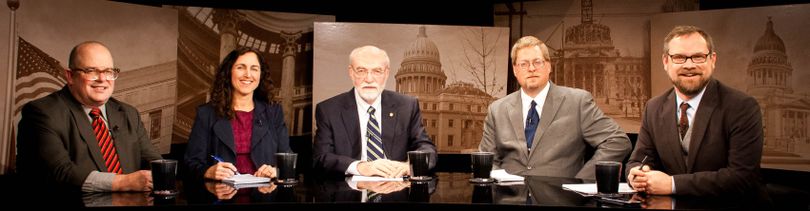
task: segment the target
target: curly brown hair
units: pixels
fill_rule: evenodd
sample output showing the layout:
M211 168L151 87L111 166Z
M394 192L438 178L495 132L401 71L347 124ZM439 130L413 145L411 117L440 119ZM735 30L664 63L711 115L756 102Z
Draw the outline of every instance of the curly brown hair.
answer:
M210 101L216 112L219 117L224 117L230 120L235 118L235 114L232 103L233 97L233 87L231 80L232 68L238 58L239 57L249 52L256 54L260 65L261 73L259 84L253 95L254 101L264 102L271 104L275 103L272 99L273 82L270 75L269 65L261 54L257 49L246 47L240 47L230 52L223 60L219 67L212 85L210 95Z

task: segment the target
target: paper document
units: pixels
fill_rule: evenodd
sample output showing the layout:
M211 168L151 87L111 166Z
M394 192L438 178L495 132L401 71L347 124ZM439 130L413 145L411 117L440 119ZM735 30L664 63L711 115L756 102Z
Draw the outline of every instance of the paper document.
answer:
M496 170L492 170L490 174L491 177L499 182L507 182L524 181L524 177L507 173L504 169L500 169Z
M584 196L592 196L597 195L598 191L596 183L586 183L582 184L562 184L563 189L576 192ZM634 192L636 191L629 187L628 183L620 183L618 193L622 194L636 193Z
M237 185L243 184L262 183L267 183L271 181L271 179L270 178L262 177L257 177L253 175L249 174L238 174L240 175L235 175L231 177L224 179L223 182L232 184Z
M264 182L262 183L249 183L239 184L225 183L227 184L235 188L235 189L250 188L256 188L261 187L270 186L273 184L268 182Z
M351 179L351 181L355 182L368 181L403 181L405 180L401 177L397 178L385 178L377 176L369 176L353 175Z

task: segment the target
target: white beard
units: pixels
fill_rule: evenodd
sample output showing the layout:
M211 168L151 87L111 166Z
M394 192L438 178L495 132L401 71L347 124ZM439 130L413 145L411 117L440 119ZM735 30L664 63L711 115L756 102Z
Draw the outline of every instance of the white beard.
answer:
M368 102L374 102L380 94L380 92L379 90L369 91L364 90L360 90L359 94L362 99Z

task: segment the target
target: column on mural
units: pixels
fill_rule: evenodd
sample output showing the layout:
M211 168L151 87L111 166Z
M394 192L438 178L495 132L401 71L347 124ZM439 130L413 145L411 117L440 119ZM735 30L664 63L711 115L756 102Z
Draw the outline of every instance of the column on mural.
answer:
M293 116L296 112L293 111L293 104L294 96L293 89L295 89L294 79L295 69L295 57L299 47L298 40L301 36L303 32L291 33L281 31L281 36L285 41L283 48L284 49L282 58L282 71L279 96L281 96L282 106L285 116L284 116L286 124L289 126L288 129L290 134L295 134L293 130L294 120Z
M214 9L213 14L213 19L214 23L216 23L220 33L220 54L219 61L223 60L225 56L233 50L237 48L238 27L241 22L245 20L245 15L241 13L236 10L222 9Z

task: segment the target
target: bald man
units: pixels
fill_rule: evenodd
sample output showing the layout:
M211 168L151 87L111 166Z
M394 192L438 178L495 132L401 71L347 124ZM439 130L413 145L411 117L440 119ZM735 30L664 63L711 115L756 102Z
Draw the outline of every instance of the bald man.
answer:
M69 68L64 72L68 83L62 89L42 98L27 103L22 110L22 118L19 124L17 164L18 173L24 178L44 187L65 191L99 192L116 191L148 191L152 189L152 178L148 166L149 161L161 158L151 143L136 109L111 97L120 71L114 64L111 52L104 44L94 41L89 41L78 44L70 51Z

